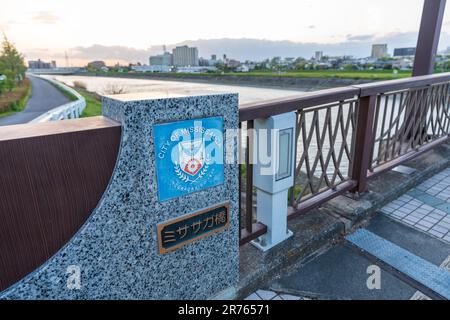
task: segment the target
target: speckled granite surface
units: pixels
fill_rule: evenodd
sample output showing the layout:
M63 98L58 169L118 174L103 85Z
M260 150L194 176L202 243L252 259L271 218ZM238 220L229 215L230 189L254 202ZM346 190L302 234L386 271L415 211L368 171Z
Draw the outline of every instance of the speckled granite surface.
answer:
M239 275L238 242L238 165L225 164L224 173L225 183L193 194L160 203L158 198L154 168L155 157L152 135L152 124L188 119L222 115L224 130L238 127L238 98L236 94L219 94L191 97L160 98L152 100L131 101L103 98L103 114L123 124L121 146L116 167L109 185L98 205L88 220L74 237L56 254L42 266L20 281L0 294L1 299L205 299L222 290L237 283ZM189 213L220 203L230 201L230 227L224 231L191 243L173 252L161 255L158 252L156 224ZM81 266L81 289L67 289L67 267L73 265ZM230 143L225 143L225 148L231 148ZM231 144L235 152L236 146Z

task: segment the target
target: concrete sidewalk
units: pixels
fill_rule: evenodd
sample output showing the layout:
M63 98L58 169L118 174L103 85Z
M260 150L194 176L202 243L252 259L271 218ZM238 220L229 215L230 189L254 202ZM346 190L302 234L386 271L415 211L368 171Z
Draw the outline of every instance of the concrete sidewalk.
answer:
M406 199L411 206L406 206L413 210L419 202L431 204L428 191L439 195L439 201L433 201L433 205L439 206L439 210L446 212L444 201L446 197L445 185L440 178L446 175L446 171L450 166L450 144L443 144L405 163L411 170L391 170L370 180L368 186L369 191L357 197L349 193L336 197L320 207L312 210L307 214L288 221L288 228L294 232L294 236L267 252L261 252L249 243L240 248L240 281L236 289L235 297L243 299L263 288L268 290L275 279L280 279L288 274L299 271L301 267L344 241L344 236L350 234L358 228L367 226L371 220L373 224L377 221L370 218L384 215L386 221L397 222L381 212L382 208L406 194L410 196L414 189L420 190L420 198L409 203L412 199ZM384 222L382 229L391 230L393 234L397 233L401 237L409 237L405 232L395 231ZM418 227L414 229L400 221L395 225L401 225L419 234L423 234L423 230ZM441 218L438 225L430 226L430 230L444 230L437 227L445 226L446 219ZM435 223L435 212L429 211L429 215L425 212L424 221L432 219ZM416 289L410 286L402 298L406 297L412 292ZM447 234L443 235L438 242L446 246L445 239ZM427 237L437 241L436 236L429 233ZM365 257L348 258L363 261ZM441 262L440 258L432 263L436 265ZM350 253L353 257L354 251L341 249ZM349 298L346 294L342 294L341 299ZM366 270L362 268L364 272L363 276L367 277ZM430 181L429 186L423 182ZM322 297L326 299L326 291ZM425 245L425 250L431 250ZM422 194L427 193L427 198Z
M32 76L28 76L31 82L32 88L31 95L24 110L6 117L0 118L0 126L4 126L17 124L26 123L46 112L53 109L71 101L56 88L53 85L46 81L37 77Z
M302 261L289 267L280 275L259 290L249 295L246 299L253 300L282 299L287 296L291 299L371 299L392 300L429 299L426 294L434 295L438 298L448 297L450 290L450 241L450 168L435 175L382 208L362 231L371 235L370 242L360 241L361 237L351 235L346 237L346 241L341 242L307 262ZM379 269L379 288L369 287L368 282L374 267ZM377 248L372 250L366 248Z

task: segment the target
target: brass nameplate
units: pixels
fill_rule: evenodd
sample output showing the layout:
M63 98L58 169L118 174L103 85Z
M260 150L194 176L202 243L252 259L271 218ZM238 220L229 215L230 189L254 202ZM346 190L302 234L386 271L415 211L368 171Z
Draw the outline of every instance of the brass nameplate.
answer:
M208 208L204 210L180 217L176 219L161 223L157 225L157 230L159 253L162 254L172 251L182 246L194 241L218 232L228 227L230 222L229 206L228 202L223 204Z

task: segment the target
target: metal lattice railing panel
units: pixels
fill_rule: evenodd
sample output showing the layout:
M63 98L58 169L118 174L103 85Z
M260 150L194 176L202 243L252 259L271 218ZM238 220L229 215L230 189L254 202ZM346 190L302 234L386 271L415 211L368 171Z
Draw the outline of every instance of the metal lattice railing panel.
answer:
M406 154L437 139L448 135L450 122L449 114L450 102L450 83L442 83L415 89L405 90L387 93L387 94L378 94L373 127L374 144L372 152L371 170L398 157Z
M377 82L311 92L283 99L243 104L239 111L242 128L252 128L253 120L295 111L297 115L294 186L290 191L288 215L289 219L308 212L329 200L348 191L358 193L366 191L368 180L396 166L412 159L437 146L450 140L450 73L445 73L407 79ZM248 139L241 138L241 153L246 159L241 165L241 187L240 200L241 244L249 241L266 232L265 226L257 220L258 203L254 194L251 156L251 144Z
M356 124L355 111L357 107L357 100L353 99L315 107L307 108L298 111L297 132L297 159L295 175L295 187L291 193L291 204L294 208L296 204L322 192L334 188L341 183L349 179L353 150L354 136Z

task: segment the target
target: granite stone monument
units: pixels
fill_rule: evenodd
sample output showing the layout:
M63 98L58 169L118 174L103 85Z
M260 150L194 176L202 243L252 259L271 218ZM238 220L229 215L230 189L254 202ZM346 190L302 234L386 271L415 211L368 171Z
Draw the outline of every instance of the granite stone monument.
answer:
M39 268L0 294L2 299L207 299L236 284L239 276L238 201L238 164L224 161L226 154L237 155L237 142L227 141L226 129L238 129L238 94L221 93L190 96L160 94L142 95L121 95L105 97L103 101L103 115L123 124L120 149L115 168L109 184L96 208L87 221L66 245Z

